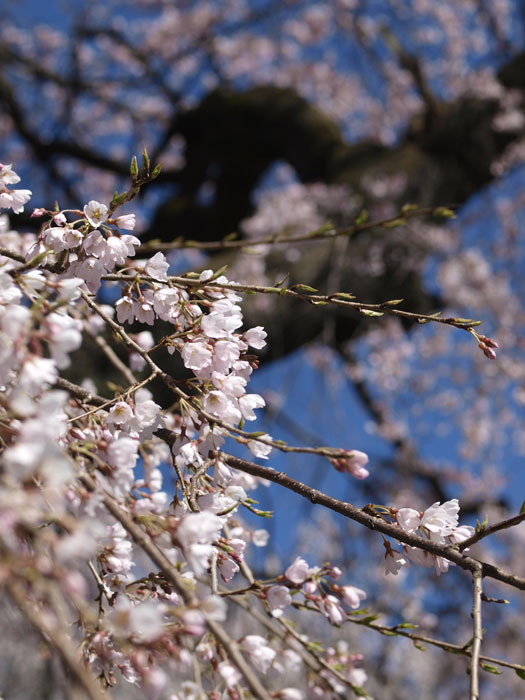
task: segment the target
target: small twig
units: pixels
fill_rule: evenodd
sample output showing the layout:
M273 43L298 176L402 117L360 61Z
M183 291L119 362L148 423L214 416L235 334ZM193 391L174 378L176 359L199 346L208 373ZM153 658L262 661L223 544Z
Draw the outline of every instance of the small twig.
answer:
M399 625L388 626L382 625L376 622L370 622L362 620L351 615L348 615L347 620L348 622L368 628L388 636L400 636L409 639L413 641L431 645L453 654L471 657L470 648L472 643L472 639L465 645L459 645L410 632ZM480 655L478 660L485 662L520 671L525 671L525 666L496 658ZM308 607L309 610L314 610L318 612L316 609Z
M459 548L461 551L484 538L496 532L516 526L525 520L525 511L509 518L501 521L489 527L482 528L468 539L460 543Z
M304 640L302 635L298 634L293 627L288 621L281 618L278 621L284 628L289 635L290 635L314 657L318 665L329 672L341 682L353 689L354 685L346 678L337 669L333 667L324 659L318 654L311 649L307 641Z
M218 553L215 548L210 559L211 583L211 589L213 595L218 595L218 590L217 567Z
M271 294L299 300L315 305L322 305L331 304L363 313L370 312L377 314L387 314L409 319L415 322L422 323L433 322L458 328L464 330L468 330L473 326L479 325L479 322L472 319L463 319L455 317L442 317L435 315L416 313L402 310L386 302L374 304L351 300L345 292L325 295L307 291L301 291L301 285L295 285L291 288L243 284L234 282L220 283L213 281L203 282L198 279L178 276L170 276L165 282L140 274L140 280L154 284L174 285L184 288L214 289L263 294ZM112 273L103 276L101 280L133 283L137 281L137 275L126 275L118 273Z
M173 459L173 464L175 471L177 475L178 481L180 483L180 487L183 499L188 509L191 510L191 506L189 501L187 483L185 480L181 470L175 459Z
M200 510L198 505L197 500L196 494L197 484L201 476L206 473L210 466L210 462L206 461L195 473L190 479L189 502L192 511L197 512Z
M101 410L108 408L121 400L121 396L119 395L94 408L79 415L71 418L66 421L68 423L74 422L80 419L84 418ZM128 387L121 395L129 395L137 391L138 389L152 381L157 376L154 371L149 377Z
M94 578L100 593L101 601L103 594L110 603L112 596L112 592L110 588L106 585L100 576L98 572L91 561L89 561L88 566Z
M102 336L97 336L95 339L96 344L101 348L104 353L108 358L115 368L119 370L126 379L129 384L133 384L137 382L137 380L129 368L121 360L112 348Z
M94 394L86 389L67 380L61 377L57 377L55 381L55 386L66 390L76 398L86 403L101 406L110 400L98 395Z
M505 599L497 598L490 597L483 593L481 595L481 600L484 602L502 604L508 605L509 601Z
M25 263L26 261L24 257L18 253L9 249L3 248L5 247L0 247L0 256L3 256L14 260L21 263Z

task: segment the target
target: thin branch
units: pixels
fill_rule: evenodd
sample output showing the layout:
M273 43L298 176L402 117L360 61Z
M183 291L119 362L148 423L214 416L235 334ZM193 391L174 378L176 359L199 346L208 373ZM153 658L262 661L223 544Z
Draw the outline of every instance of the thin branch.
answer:
M168 243L154 241L144 244L137 249L137 254L141 255L154 252L167 252L172 250L189 248L210 251L250 248L263 245L286 244L293 244L318 240L331 240L340 236L350 237L358 233L375 228L391 228L393 223L397 225L405 219L435 215L439 208L429 207L399 213L394 216L374 221L367 222L339 229L323 227L304 234L293 236L280 235L276 233L259 238L236 240L224 240L208 242L204 242L180 238Z
M462 551L484 538L496 532L516 526L525 520L525 511L509 518L501 521L489 527L482 528L468 539L460 543L459 548Z
M473 627L473 641L471 650L470 675L470 700L479 700L479 664L482 638L483 634L482 627L481 601L482 589L482 568L480 565L473 575L473 605L472 609Z
M110 400L94 393L61 377L57 377L55 381L55 386L66 390L76 398L86 403L92 404L100 406Z
M199 512L199 507L197 501L197 486L200 479L207 471L210 466L210 462L205 462L193 475L190 479L189 498L189 503L191 511L195 512Z
M0 246L0 255L14 260L21 263L26 263L24 256L20 254Z
M169 276L164 284L187 288L230 290L238 292L269 294L305 301L313 305L325 305L330 304L358 311L365 314L371 311L378 315L387 314L409 319L414 322L423 323L433 322L456 327L463 330L470 330L471 327L479 325L479 321L454 317L440 317L436 315L423 314L406 311L396 308L391 301L375 304L353 301L353 295L343 292L328 295L316 294L317 290L311 291L304 290L306 285L297 284L290 288L258 285L241 284L234 282L221 283L214 281L204 282L196 278L176 276ZM101 280L134 283L139 280L156 284L162 284L159 280L145 275L127 275L115 273L102 276Z
M210 559L211 589L213 595L218 595L218 588L217 567L218 553L215 548Z
M198 279L178 276L170 276L164 283L168 285L174 285L185 288L189 288L229 290L252 293L271 294L305 301L313 305L323 305L330 304L358 311L365 314L372 311L374 315L387 314L409 319L414 322L423 323L433 322L451 326L468 331L474 326L479 325L479 321L454 317L440 317L436 315L422 314L406 311L399 309L389 301L377 304L365 303L348 299L353 296L344 292L327 295L316 294L317 289L312 292L303 290L305 285L297 284L291 288L241 284L233 282L221 283L212 281L203 282ZM101 280L134 283L141 281L162 284L158 279L145 275L126 275L118 273L103 275ZM122 327L96 308L89 295L81 290L82 297L109 325L122 335ZM20 261L21 256L2 248L0 254L15 260ZM140 347L132 340L130 346L145 357Z
M135 384L137 381L130 369L124 364L112 348L103 337L99 335L95 339L96 344L101 348L104 353L113 365L125 378L129 384Z
M360 626L374 630L386 636L402 636L415 642L419 642L431 645L456 655L462 655L471 658L471 652L467 649L468 645L460 645L436 639L415 633L410 632L398 625L387 626L379 624L375 622L369 622L349 615L347 621ZM502 667L520 671L525 671L525 666L499 659L482 655L479 655L478 662L485 662L498 665Z
M320 668L317 670L324 669L327 671L344 684L353 689L355 686L341 673L318 654L313 651L309 645L308 640L305 640L303 635L297 633L291 623L284 619L280 618L278 621L291 636L312 655Z
M120 394L113 398L106 401L105 403L98 405L94 408L79 415L74 416L66 421L67 423L71 423L86 417L103 409L106 409L118 402L122 400L122 396L128 396L155 379L157 373L153 372L149 377L139 382L132 384Z

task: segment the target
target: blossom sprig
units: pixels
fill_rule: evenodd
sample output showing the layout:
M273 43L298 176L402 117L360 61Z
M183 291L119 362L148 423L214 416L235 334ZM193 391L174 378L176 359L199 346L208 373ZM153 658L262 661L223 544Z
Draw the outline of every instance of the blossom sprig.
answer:
M385 315L391 315L406 319L421 324L436 323L453 327L465 331L472 332L474 327L481 324L481 321L456 317L442 317L440 312L433 314L424 314L407 311L396 307L404 300L398 299L372 304L356 300L355 295L345 292L339 292L327 295L319 294L317 290L308 285L296 284L289 288L284 286L270 286L238 283L225 281L222 275L220 279L211 280L204 286L209 289L228 290L239 293L277 295L300 300L313 305L323 306L331 304L356 311L366 316L377 317ZM171 275L163 282L171 287L177 287L185 289L194 288L203 289L202 280L193 274L186 276ZM101 278L106 281L119 282L132 282L137 278L131 275L117 274L106 274ZM141 277L145 281L156 281L152 278Z
M388 508L384 506L370 504L364 509L368 512L377 514L388 522L392 522L403 531L416 534L429 541L445 545L459 544L469 539L476 532L473 527L464 525L460 526L458 522L460 506L456 498L441 504L438 501L424 511L418 511L412 508ZM384 537L386 572L395 575L405 566L409 566L411 562L426 567L434 566L438 575L447 571L452 562L440 556L410 545L403 545L402 551L395 550Z

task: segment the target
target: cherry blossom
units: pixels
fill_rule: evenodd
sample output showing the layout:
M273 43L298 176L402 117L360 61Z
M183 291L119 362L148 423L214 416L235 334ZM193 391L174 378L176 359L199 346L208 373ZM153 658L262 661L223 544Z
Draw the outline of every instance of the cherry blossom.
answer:
M23 212L24 206L31 198L32 192L26 189L18 190L10 190L5 186L9 184L15 184L20 181L20 177L12 169L12 164L0 164L0 208L11 208L15 214Z
M242 644L243 648L249 655L255 667L263 673L266 673L271 665L276 656L276 652L270 647L265 639L258 635L249 635L244 638Z
M313 572L310 568L305 560L298 556L294 561L285 571L286 576L293 584L299 585L303 583Z
M339 592L341 596L344 603L353 609L360 607L360 601L367 597L365 591L356 587L348 585L345 585L340 588Z
M177 538L181 545L190 564L197 574L202 572L207 568L210 557L213 551L212 543L216 541L222 526L220 519L215 515L209 512L205 511L200 513L190 513L183 518L177 529Z
M266 595L272 616L278 618L282 616L285 608L291 604L292 600L288 588L284 586L279 585L273 586L268 590Z
M340 457L332 458L330 461L337 471L350 473L353 476L358 479L363 479L368 477L369 473L365 466L369 460L368 455L358 450L353 450L347 453L342 452L342 456Z
M95 229L100 228L98 227L108 219L108 207L105 205L100 203L95 200L91 200L88 204L83 207L84 214L90 225Z
M132 214L120 215L114 220L115 226L120 229L129 230L134 230L136 222L136 218L135 214L131 213Z
M148 261L145 267L145 272L152 277L160 281L164 281L167 280L167 273L169 265L164 255L160 252L158 252Z
M320 599L317 604L322 613L327 617L332 624L337 625L341 625L346 618L346 615L338 600L335 596L329 595Z

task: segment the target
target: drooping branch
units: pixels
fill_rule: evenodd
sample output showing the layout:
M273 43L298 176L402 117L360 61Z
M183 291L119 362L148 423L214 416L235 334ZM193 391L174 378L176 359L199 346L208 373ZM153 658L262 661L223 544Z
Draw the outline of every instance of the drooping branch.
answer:
M143 529L135 523L131 516L117 503L111 495L100 491L94 481L89 475L82 473L78 477L85 487L91 492L98 492L105 507L130 535L133 540L147 555L156 566L160 569L177 592L189 607L198 608L199 603L197 598L186 584L184 579L177 569ZM209 629L212 634L224 648L228 656L240 671L250 689L259 700L271 700L270 696L240 652L238 646L229 636L223 626L219 624L209 615L204 611L202 611Z
M40 634L45 642L49 641L60 657L66 668L91 700L110 700L108 695L97 682L89 670L85 668L80 659L75 652L75 646L70 638L63 629L52 627L43 614L40 614L35 605L17 581L11 580L4 584L10 596L23 614Z

